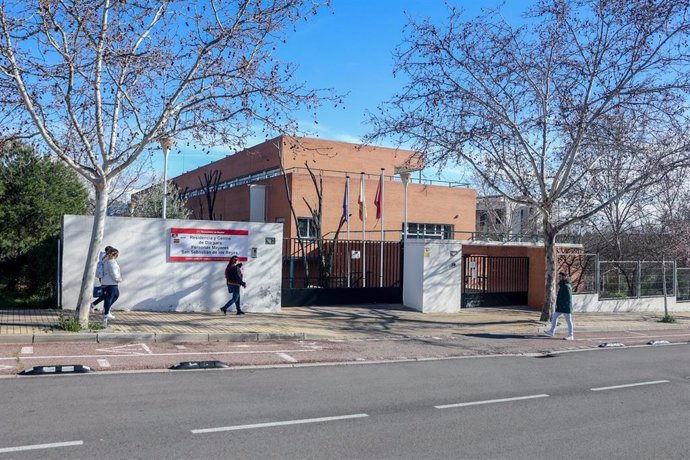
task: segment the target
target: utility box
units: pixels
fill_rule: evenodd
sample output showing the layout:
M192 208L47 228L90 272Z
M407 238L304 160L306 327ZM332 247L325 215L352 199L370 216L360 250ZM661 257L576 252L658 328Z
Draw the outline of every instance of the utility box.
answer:
M460 311L461 305L462 267L462 246L460 242L451 240L409 240L405 241L404 256L403 304L407 307L425 313L456 313Z

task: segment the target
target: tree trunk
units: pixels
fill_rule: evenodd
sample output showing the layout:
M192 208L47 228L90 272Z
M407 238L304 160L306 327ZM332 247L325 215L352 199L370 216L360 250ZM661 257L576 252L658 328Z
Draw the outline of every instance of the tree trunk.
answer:
M555 304L555 268L555 241L556 233L550 224L545 221L544 236L545 264L545 286L544 303L541 314L540 321L550 321Z
M76 312L80 324L82 328L88 328L90 307L95 277L95 272L99 251L102 243L104 232L105 219L107 212L108 198L106 182L104 178L101 183L95 185L96 198L92 230L92 234L86 260Z

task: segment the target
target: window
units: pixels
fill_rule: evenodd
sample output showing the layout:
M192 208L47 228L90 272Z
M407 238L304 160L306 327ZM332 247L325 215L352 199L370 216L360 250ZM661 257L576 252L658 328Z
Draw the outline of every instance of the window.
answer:
M453 225L442 224L408 223L408 231L407 238L430 239L453 239L454 228ZM403 235L404 233L404 227L403 229Z
M307 239L313 239L317 238L317 234L313 219L304 217L298 217L298 231L299 237Z

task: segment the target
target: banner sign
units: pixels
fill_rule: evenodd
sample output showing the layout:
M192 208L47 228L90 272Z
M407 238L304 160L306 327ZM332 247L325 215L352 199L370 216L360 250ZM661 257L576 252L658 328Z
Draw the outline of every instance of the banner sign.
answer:
M249 230L214 229L182 228L170 228L170 262L193 261L227 261L233 256L237 256L240 261L247 261Z

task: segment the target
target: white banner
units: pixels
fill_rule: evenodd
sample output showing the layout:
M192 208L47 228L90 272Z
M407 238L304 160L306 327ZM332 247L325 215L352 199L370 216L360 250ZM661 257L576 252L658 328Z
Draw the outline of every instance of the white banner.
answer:
M227 261L233 256L237 256L240 261L246 261L248 253L248 230L216 229L181 228L170 228L170 262L191 261Z

